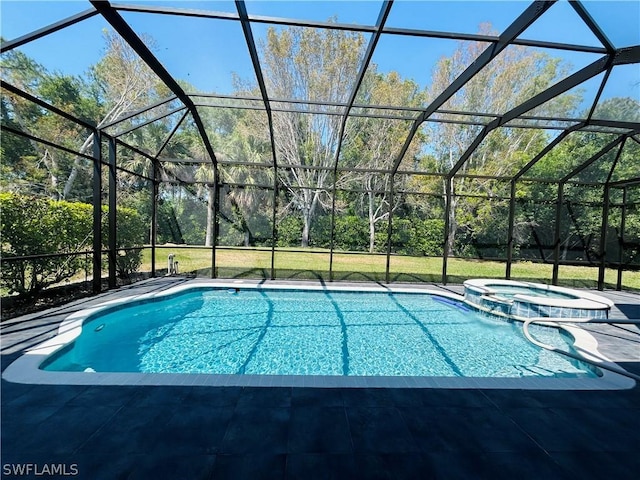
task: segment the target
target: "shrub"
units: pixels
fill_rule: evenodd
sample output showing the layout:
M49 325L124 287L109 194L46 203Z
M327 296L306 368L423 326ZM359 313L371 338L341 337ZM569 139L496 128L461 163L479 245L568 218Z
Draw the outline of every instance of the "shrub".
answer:
M0 233L2 240L2 273L0 284L11 293L25 295L34 294L50 285L60 282L73 276L87 266L85 256L72 254L92 249L93 233L93 205L76 202L58 201L10 193L1 193L0 198ZM142 250L122 250L131 247L144 245L148 228L142 217L134 209L118 207L117 212L118 233L116 243L117 250L116 267L118 275L127 276L138 269L142 260ZM103 248L107 248L108 222L108 208L104 206L102 219L103 237ZM46 257L11 261L11 257L40 256Z
M369 243L369 227L367 219L354 215L350 215L342 216L336 215L335 222L335 248L339 250L350 251L368 251Z
M444 220L438 219L429 219L425 220L417 220L413 223L414 227L412 238L410 244L410 250L409 254L415 255L434 256L441 256L443 252L444 232L445 224Z
M303 225L302 223L302 219L296 216L286 216L280 220L277 225L277 241L276 246L281 247L300 246L301 242Z
M82 251L91 247L92 217L92 206L85 204L51 200L3 192L0 196L0 208L2 212L0 227L0 234L2 238L2 255L4 259L23 256L63 254ZM36 292L52 284L57 283L74 275L85 266L85 257L69 255L3 262L1 284L11 293L26 294Z
M331 230L331 215L316 215L312 221L310 231L310 246L321 248L330 248Z
M142 246L148 236L148 226L140 214L135 210L130 208L118 206L116 210L116 223L117 227L116 244L116 271L118 276L126 278L138 270L142 262L142 249L129 250L129 248ZM103 248L108 248L108 206L102 206L102 240Z
M443 254L443 243L444 221L439 219L422 219L411 217L411 218L393 219L393 232L391 237L392 247L392 251L402 254L416 256L438 256ZM386 244L386 237L384 241Z

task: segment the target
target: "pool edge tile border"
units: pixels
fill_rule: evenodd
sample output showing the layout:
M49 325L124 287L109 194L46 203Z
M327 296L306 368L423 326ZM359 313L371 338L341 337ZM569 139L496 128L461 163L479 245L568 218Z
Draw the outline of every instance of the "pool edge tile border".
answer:
M270 387L333 388L492 389L532 390L619 390L632 388L637 384L632 378L602 369L603 377L591 378L545 378L541 377L519 378L456 377L363 377L323 376L317 379L310 379L302 375L278 375L266 382L265 375L180 374L170 373L104 372L59 372L40 370L40 366L50 355L69 344L81 333L83 322L90 316L100 311L129 302L133 299L140 300L160 298L198 287L270 289L284 289L299 290L302 286L275 281L259 282L237 280L232 282L200 281L183 284L161 291L110 300L71 314L61 322L56 336L28 350L8 366L1 375L4 380L14 383L47 385L152 386ZM571 334L582 351L586 352L592 363L612 364L609 360L597 350L597 342L593 336L580 328L563 326ZM409 288L378 285L374 286L358 286L358 292L426 293L461 301L463 296L432 288L416 287ZM354 291L354 286L338 285L311 285L304 285L304 290L331 291Z

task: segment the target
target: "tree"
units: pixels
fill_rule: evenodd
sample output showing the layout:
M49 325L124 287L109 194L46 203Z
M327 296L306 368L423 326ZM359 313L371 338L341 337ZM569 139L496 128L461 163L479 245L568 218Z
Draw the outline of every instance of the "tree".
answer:
M502 114L549 87L566 74L567 66L558 59L524 46L512 45L495 58L475 76L455 95L442 107L449 110ZM460 168L459 173L481 173L486 175L499 176L512 173L525 164L547 141L546 133L542 130L516 128L505 126L491 132ZM438 172L444 173L450 171L480 132L481 127L449 123L432 123L429 127ZM487 47L479 42L461 43L452 56L441 59L436 66L430 91L430 97L434 98L441 92ZM460 198L453 194L449 211L449 224L448 241L446 247L448 254L454 255L455 234L463 226L472 231L481 228L486 219L491 217L491 209L485 209L482 215L478 215L477 202L460 202ZM472 181L457 176L454 185L454 193L481 194L491 197L500 195L503 185L496 182L477 180ZM535 111L541 115L568 117L579 103L580 93L573 93L543 105ZM491 25L485 24L480 27L480 34L491 34ZM460 223L459 209L466 210L466 225Z
M101 108L98 116L93 118L98 129L119 118L125 113L147 105L158 99L167 89L162 87L157 77L147 65L135 52L122 37L115 33L105 29L103 33L105 44L105 53L101 60L91 68L89 79L91 83L92 93L99 103ZM65 183L63 194L63 198L67 198L72 189L80 168L85 163L79 155L75 160ZM93 136L89 135L80 146L79 153L89 153L93 147ZM154 44L153 38L145 35L144 42L150 45ZM128 125L125 121L120 127Z
M303 222L301 245L306 248L309 244L311 224L319 207L329 205L329 194L334 182L332 171L339 139L341 120L341 108L327 104L346 102L353 88L365 47L364 35L339 30L290 27L279 31L274 28L268 29L266 41L260 47L266 85L271 98L276 99L294 98L309 102L324 102L324 105L314 105L314 111L320 112L311 114L301 111L292 113L274 112L273 121L279 180L287 191L291 202L284 209L292 208L300 212ZM254 117L263 125L254 131L268 133L265 123L265 116ZM295 104L287 103L285 107L296 108ZM347 139L351 133L348 129L346 133Z
M353 123L353 130L343 149L345 158L347 163L361 170L368 169L375 170L390 169L409 130L409 122L388 118L361 118L355 117L349 121ZM420 106L424 100L424 94L413 80L403 80L397 72L383 74L375 73L368 75L360 89L358 102L370 105L396 105L402 107ZM389 204L389 184L391 180L389 175L373 171L357 171L354 183L364 190L363 201L366 207L369 230L369 250L372 254L375 248L376 226L379 222L388 218L389 212L398 206L400 200L399 196L394 197L394 205ZM405 156L410 159L418 155L423 140L422 135L418 132L417 140L412 143ZM396 176L395 190L400 190L404 176Z
M270 142L254 128L266 128L265 124L260 122L257 117L265 117L264 113L258 114L247 110L230 108L207 112L208 123L213 126L211 139L219 159L238 163L219 166L222 187L219 193L220 203L220 216L224 223L221 228L227 227L235 233L231 235L222 233L224 241L249 246L254 244L258 226L256 222L261 224L270 222L273 193L262 188L250 186L255 185L269 186L274 184L273 169L252 166L252 164L263 164L272 162ZM211 173L205 175L212 177Z
M92 68L86 77L73 76L49 71L20 51L13 50L4 55L2 62L3 72L7 81L20 89L27 91L75 117L100 128L135 109L147 105L162 96L166 96L166 87L161 86L156 76L118 34L104 30L105 53L102 59ZM11 121L26 133L56 142L78 153L91 155L93 147L93 134L86 129L55 114L43 109L20 97L9 93L3 100L3 116L5 121ZM91 162L82 157L32 141L31 148L37 155L35 162L47 171L46 177L40 173L34 180L43 184L38 191L56 199L91 198ZM13 162L24 157L24 153L5 151L3 156ZM78 191L73 191L80 176L85 180ZM146 38L147 43L153 44L152 39ZM132 123L124 122L125 126Z
M85 95L87 85L82 79L56 72L52 73L20 51L10 51L2 58L2 66L5 79L11 84L40 98L77 117L85 120L91 117L97 110L96 103ZM12 167L14 171L28 159L31 164L27 170L34 176L21 184L26 193L36 193L45 195L55 199L64 198L64 178L70 173L73 155L65 151L51 147L34 140L29 140L30 148L26 150L26 142L12 142L3 149L3 164ZM36 137L55 142L73 151L79 151L79 147L87 133L86 129L36 105L20 96L8 92L3 99L3 121L5 125L9 123L19 130ZM87 196L86 189L77 196Z
M634 178L640 170L640 161L638 155L638 144L628 138L617 162L615 160L620 150L620 146L615 147L568 180L573 181L591 182L593 185L586 187L568 183L563 187L564 201L561 212L560 237L561 260L585 260L596 261L600 247L598 240L601 234L603 186L611 174L612 181L624 179ZM619 133L598 133L591 131L579 131L569 135L547 155L540 160L530 171L534 176L558 181L577 168L589 161L609 144L619 138ZM623 118L628 121L634 122L640 121L640 103L630 98L613 97L600 102L595 111L594 118ZM556 197L556 189L544 184L534 183L526 187L527 196L534 198L547 199ZM538 207L533 220L536 225L555 223L555 207L551 212L553 218L546 220ZM620 223L613 218L620 213L613 208L610 221ZM584 111L581 116L586 118L588 111Z
M38 156L38 152L32 143L26 138L3 131L0 149L0 186L4 192L11 191L16 192L29 190L36 184L44 184L45 181L35 165ZM16 122L11 113L11 104L5 96L0 98L1 116L1 123L3 127L7 126L16 130L21 130L20 125Z

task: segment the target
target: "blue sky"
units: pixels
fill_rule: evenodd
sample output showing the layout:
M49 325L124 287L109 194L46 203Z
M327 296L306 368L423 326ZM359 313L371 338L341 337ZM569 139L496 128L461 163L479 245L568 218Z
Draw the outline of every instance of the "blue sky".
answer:
M253 79L251 63L238 22L218 21L129 13L122 13L137 33L151 35L156 41L155 54L175 77L186 80L202 91L232 92L232 71L245 79ZM395 2L386 26L475 33L480 23L490 22L496 31L501 32L526 8L529 2L519 1L496 1L488 3L473 1L418 1L400 0ZM97 16L25 46L20 49L49 69L76 75L83 74L100 57L103 47L102 30L109 27L101 17ZM373 59L380 71L398 71L402 76L414 79L423 86L429 84L433 67L439 58L452 54L457 45L455 41L391 36L383 36ZM320 2L314 1L249 1L246 6L250 14L317 20L337 16L339 22L373 25L377 17L382 2L366 1ZM3 38L11 39L89 8L90 4L84 1L25 1L3 0L0 5ZM599 46L598 40L579 20L578 16L566 1L560 1L549 9L539 21L522 34L522 38ZM640 1L606 2L586 1L585 5L593 17L600 22L616 46L640 44ZM633 65L615 70L604 96L631 96L639 99L640 66ZM234 2L200 2L152 0L147 2L140 0L126 3L178 6L188 8L235 12ZM575 71L597 59L600 55L552 51L546 52L572 63ZM267 25L255 25L254 34L258 40L266 33ZM594 82L588 89L594 92L598 85Z

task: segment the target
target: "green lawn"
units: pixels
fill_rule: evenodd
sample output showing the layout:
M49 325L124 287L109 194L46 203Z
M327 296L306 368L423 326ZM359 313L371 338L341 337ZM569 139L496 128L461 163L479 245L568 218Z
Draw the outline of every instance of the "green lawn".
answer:
M330 253L325 250L297 249L287 249L287 251L276 250L275 259L276 278L322 279L329 280ZM216 253L219 278L271 278L271 249L232 249L218 249ZM386 255L381 255L335 253L333 261L334 280L385 281ZM442 259L435 257L392 256L390 262L390 281L442 282ZM159 271L166 268L167 256L170 252L176 255L181 273L195 272L199 276L210 277L211 249L200 248L162 247L157 249L156 267ZM449 258L447 271L449 283L460 283L467 278L504 278L505 264L499 262ZM560 285L595 288L599 269L592 267L561 266L559 271ZM512 279L518 279L551 283L552 265L524 262L519 262L512 265ZM640 272L624 271L623 276L623 288L640 290ZM616 288L617 270L606 269L605 280L608 288ZM148 248L144 253L142 271L151 270L151 254Z

